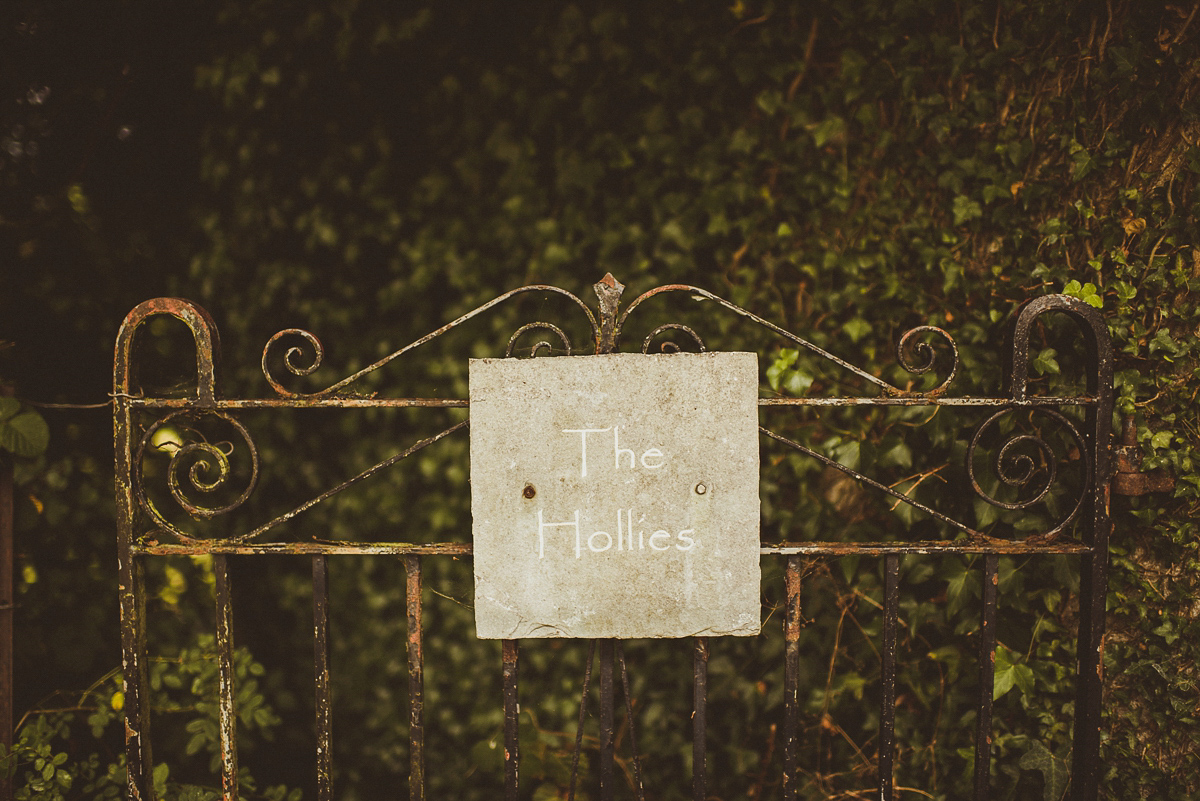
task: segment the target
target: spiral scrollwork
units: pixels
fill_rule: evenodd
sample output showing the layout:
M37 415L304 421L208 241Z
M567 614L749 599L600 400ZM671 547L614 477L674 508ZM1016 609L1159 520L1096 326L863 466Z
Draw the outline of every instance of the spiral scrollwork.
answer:
M136 481L138 497L142 507L160 529L171 532L186 541L192 538L168 520L157 507L145 488L144 472L147 455L151 452L170 454L166 472L168 490L171 498L194 519L207 520L229 512L243 505L256 487L259 471L259 458L257 449L246 428L230 415L217 411L200 412L188 410L168 415L149 426L143 436L138 449ZM233 441L212 442L202 437L197 426L202 418L217 419L231 427L244 444L249 463L248 474L240 477L246 483L240 494L229 484L235 477L235 470L230 458L238 450ZM227 493L221 501L199 500L196 496L212 497L223 491Z
M957 372L959 357L956 344L951 335L944 330L935 326L918 326L904 333L899 340L897 347L897 359L903 369L915 375L922 375L931 371L938 362L938 351L933 344L920 338L924 335L931 334L942 340L949 350L950 358L949 372L938 386L921 394L930 395L939 395L949 388Z
M550 323L544 322L534 322L522 326L511 336L505 351L505 358L512 357L517 342L522 335L529 331L547 331L555 335L561 342L567 356L572 355L572 345L569 338L561 328ZM540 351L553 352L553 345L548 340L540 340L533 345L530 353L531 357L537 356Z
M1013 496L1009 499L1000 498L984 489L976 472L976 455L983 439L992 428L999 430L999 420L1013 413L1014 409L1004 409L993 414L978 427L969 445L966 458L968 476L976 495L992 506L1011 511L1028 509L1043 501L1059 481L1059 464L1070 458L1082 460L1084 471L1090 478L1091 466L1087 459L1087 450L1083 436L1070 420L1058 412L1042 408L1032 413L1048 416L1071 443L1066 454L1058 453L1043 434L1018 431L1008 433L995 451L990 470L998 481L997 487L1008 487ZM1075 519L1083 505L1085 493L1081 491L1073 507L1062 521L1041 536L1045 538L1053 538Z
M700 353L706 352L706 347L700 336L691 327L681 324L673 323L659 326L649 333L643 342L642 353L647 355L656 337L667 331L680 331L688 335L698 347ZM677 343L667 340L660 345L660 353L679 353L681 349Z
M264 347L262 359L262 371L269 384L281 397L297 397L302 394L286 389L273 374L271 366L271 353L284 346L276 344L286 338L299 338L304 346L294 344L287 348L283 355L283 364L293 376L308 376L319 368L323 360L324 353L323 346L316 336L302 329L291 328L280 331L270 338Z

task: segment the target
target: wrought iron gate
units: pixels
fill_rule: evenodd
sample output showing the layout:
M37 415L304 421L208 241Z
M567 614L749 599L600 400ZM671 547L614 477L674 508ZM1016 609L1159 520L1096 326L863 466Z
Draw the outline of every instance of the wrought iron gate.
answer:
M1062 429L1081 477L1078 496L1051 528L1023 538L999 539L843 464L810 446L763 426L762 437L803 454L898 503L909 504L957 536L951 538L879 542L810 541L763 544L762 553L785 559L783 798L796 798L797 761L805 746L799 739L800 687L801 568L804 559L857 555L883 561L880 725L877 756L878 798L896 798L893 777L900 563L909 554L982 555L974 798L988 799L992 735L992 691L996 642L998 565L1001 556L1063 554L1079 559L1080 589L1071 791L1076 801L1096 799L1100 773L1101 649L1104 632L1112 407L1112 353L1105 323L1093 307L1062 294L1036 298L1021 310L1014 329L1006 393L993 397L962 397L949 393L959 364L955 341L940 328L920 325L899 339L899 366L914 376L928 372L934 365L931 337L951 354L939 385L921 392L898 387L843 360L812 343L705 290L683 285L663 286L642 294L620 310L621 285L610 276L596 284L598 314L577 296L555 286L525 286L502 295L322 391L300 395L285 388L269 362L290 336L313 349L313 363L302 365L298 346L283 352L283 362L293 375L310 374L320 360L321 344L308 332L290 328L275 335L263 351L263 371L275 397L235 399L218 396L215 371L219 348L216 327L203 308L182 299L156 299L140 304L124 320L115 349L116 498L119 528L120 589L129 799L152 798L147 666L145 562L164 555L212 555L215 581L222 779L225 799L237 799L238 756L229 558L292 554L312 557L318 796L321 801L335 798L332 778L328 558L356 554L393 555L403 560L407 575L408 653L410 710L410 799L425 798L425 772L421 587L423 560L471 554L470 543L362 543L316 539L284 542L269 536L276 527L361 480L466 427L465 420L411 446L344 483L251 530L213 539L190 535L160 508L167 496L193 519L209 520L244 503L254 489L260 458L241 415L250 411L295 408L466 408L466 399L383 398L352 393L355 382L408 352L523 293L546 293L567 298L586 319L593 353L614 352L629 317L652 298L675 292L705 300L846 373L872 391L855 397L763 397L759 403L763 412L800 407L959 407L986 415L967 450L966 471L975 495L1006 510L1022 510L1044 497L1045 487L1016 501L992 498L973 472L983 433L1014 410L1033 411ZM184 396L145 396L136 385L133 343L139 328L158 314L181 319L194 337L197 385ZM1030 335L1039 317L1052 311L1072 317L1087 353L1086 390L1070 397L1043 397L1030 391ZM221 421L240 437L250 462L245 490L215 509L188 500L191 491L212 491L230 476L229 447L202 440L176 444L168 468L148 477L145 459L166 427L183 430L202 417ZM600 654L600 798L614 795L614 715L616 670L628 689L621 643L609 640L591 644ZM503 641L502 657L506 798L518 798L518 641ZM995 461L1005 483L1030 483L1035 460L1014 450L1025 445L1041 456L1039 487L1054 483L1056 455L1036 433L1017 433L1004 438ZM698 637L694 642L693 795L699 801L706 797L706 682L709 641ZM514 333L504 354L511 357L518 339L539 330L551 336L529 350L576 352L563 327L532 321ZM679 322L654 327L640 347L646 353L661 338L675 336L691 347L706 347L696 330ZM147 486L150 479L167 483L158 498ZM590 655L583 690L592 678Z

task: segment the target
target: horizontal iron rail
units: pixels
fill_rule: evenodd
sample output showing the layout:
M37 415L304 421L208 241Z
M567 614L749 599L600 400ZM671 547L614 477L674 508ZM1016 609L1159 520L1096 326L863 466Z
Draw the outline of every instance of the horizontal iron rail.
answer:
M1076 542L1046 542L996 541L984 542L962 541L915 541L911 542L866 542L858 543L836 542L799 542L760 546L760 554L831 556L858 555L923 554L955 553L960 554L1089 554L1093 549L1088 545Z
M1076 542L1032 542L915 541L911 542L796 542L762 545L759 553L763 555L794 555L827 556L909 554L1051 554L1090 554L1093 549L1088 545ZM311 542L246 544L216 541L208 544L135 544L132 549L136 555L185 556L211 554L244 555L419 555L470 556L473 552L471 543L315 543Z
M253 399L219 399L211 403L198 401L194 398L130 398L129 403L132 408L153 409L184 409L199 408L216 410L237 409L268 409L291 408L295 409L326 408L469 408L468 399L341 397L301 397Z
M1096 398L1089 396L1059 397L1033 397L1021 399L985 397L953 397L912 395L906 396L862 397L758 398L759 407L786 406L843 407L848 406L953 406L976 407L1029 407L1052 406L1087 406L1096 404Z
M191 398L129 398L131 408L148 409L184 409L196 407L219 410L253 409L378 408L469 408L468 399L446 398L300 397L286 398L244 399L219 399L210 404ZM862 397L858 396L839 397L758 398L759 407L788 406L837 407L856 406L943 406L990 407L1092 406L1098 402L1093 396L1055 397L1032 397L1021 399L997 397L952 397L912 395L904 396Z
M141 555L174 556L184 556L212 554L247 555L443 555L453 556L472 555L472 546L468 543L434 543L424 544L402 543L317 543L310 542L290 543L258 543L254 544L222 542L213 542L209 544L135 544L132 549L134 553Z

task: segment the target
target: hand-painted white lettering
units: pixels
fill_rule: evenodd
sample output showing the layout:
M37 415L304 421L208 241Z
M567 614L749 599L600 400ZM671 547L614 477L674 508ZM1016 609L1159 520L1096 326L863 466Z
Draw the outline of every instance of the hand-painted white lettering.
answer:
M581 477L587 478L587 455L586 438L588 433L602 433L611 430L611 427L602 429L564 429L563 433L581 433Z
M546 528L575 527L575 557L580 560L584 552L603 553L611 550L624 553L643 552L662 552L671 550L672 527L656 528L647 536L646 529L635 527L635 510L630 507L616 510L616 532L615 537L607 531L597 530L585 537L581 528L581 522L595 521L608 516L592 517L575 510L574 519L562 522L545 522L542 510L538 509L538 557L544 559ZM580 434L579 462L580 478L589 477L588 446L588 434L613 433L613 470L620 472L624 468L635 470L640 467L651 472L667 466L667 455L658 447L651 447L639 453L633 448L622 446L619 424L603 428L562 429L562 434ZM697 546L696 529L686 528L674 535L676 551L688 551ZM646 515L637 516L638 527L646 523ZM592 464L592 473L596 473L596 464ZM593 440L593 450L597 443Z
M619 444L619 426L613 426L614 440L614 469L620 469L622 455L627 454L629 458L629 466L632 470L636 465L636 455L632 449L625 448L621 448Z
M655 470L663 467L665 463L662 461L664 454L657 448L651 448L643 453L640 460L643 467L649 470ZM650 464L646 462L649 457L657 460L657 464Z
M545 558L546 528L573 527L575 531L574 540L575 558L580 559L585 551L600 553L612 550L631 553L637 551L665 552L671 549L671 532L664 528L656 529L647 537L644 529L637 529L635 544L634 508L616 510L617 532L615 537L607 531L596 530L584 539L582 535L580 510L574 510L573 519L561 522L545 522L543 509L538 509L538 551L539 559ZM675 536L675 549L687 552L698 545L695 529L689 528L679 531ZM643 514L638 517L638 523L644 523L647 517Z
M579 524L579 510L575 510L573 521L569 521L558 523L547 523L543 521L543 514L540 508L538 514L539 532L538 530L539 548L539 559L544 558L545 534L545 529L551 527L575 526L575 544L576 558L579 558L581 554L581 548Z
M612 426L601 429L563 429L562 433L577 433L581 435L580 446L580 476L585 479L588 475L588 467L587 434L613 432L614 471L624 467L635 470L639 462L645 470L658 470L666 465L666 456L660 448L654 447L645 450L639 458L634 450L620 445L619 426Z
M606 551L612 548L613 542L612 536L606 532L602 531L597 531L588 537L588 547L592 552L597 553ZM602 547L597 547L595 542L600 537L604 538Z

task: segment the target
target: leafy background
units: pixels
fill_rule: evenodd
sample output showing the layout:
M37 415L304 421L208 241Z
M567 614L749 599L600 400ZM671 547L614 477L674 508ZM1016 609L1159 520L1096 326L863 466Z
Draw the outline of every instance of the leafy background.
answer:
M1131 414L1146 465L1176 476L1174 491L1113 501L1102 784L1111 797L1192 798L1200 793L1197 588L1197 395L1200 21L1188 2L836 2L434 4L361 0L71 4L24 0L0 9L0 223L3 374L28 401L101 403L110 388L111 344L122 316L143 298L171 294L197 299L216 316L225 354L220 383L228 396L268 393L256 362L273 332L297 324L326 341L326 362L309 387L326 385L510 288L539 281L581 294L608 270L629 286L625 298L666 282L699 285L894 381L916 381L892 355L900 332L923 323L953 332L962 357L955 392L999 392L998 354L1015 311L1029 297L1065 290L1103 309L1117 349L1118 420ZM17 749L11 760L20 799L113 795L121 770L110 428L105 409L42 409L50 444L18 455ZM1002 561L994 786L998 798L1060 797L1066 784L1077 576L1070 560ZM870 785L877 729L879 565L844 558L807 565L804 599L804 792L810 798L849 798ZM897 780L937 798L962 797L969 774L978 564L915 558L904 563ZM312 796L307 579L303 563L237 564L247 797ZM334 565L335 724L339 794L372 798L406 770L402 571L384 559ZM469 564L427 560L430 791L493 798L499 785L499 653L470 637ZM156 693L156 783L171 797L203 797L212 790L211 570L204 562L162 560L151 568ZM778 798L781 710L780 565L764 560L765 636L755 643L715 643L710 678L712 794ZM961 500L954 477L973 418L877 411L773 418L768 423L834 457L1012 536L1022 523ZM455 418L386 415L248 418L266 462L307 465L270 475L233 527L313 494ZM466 538L466 441L450 440L311 518L308 525L363 539ZM861 493L804 458L764 446L764 538L878 538L937 532L930 522ZM584 652L573 643L536 643L525 650L524 784L536 798L556 798L565 787ZM684 797L690 756L687 647L629 644L647 785L663 798ZM362 390L462 397L466 356L499 355L513 330L528 319L562 320L579 343L579 317L551 299L533 298L470 324L364 383ZM836 394L858 389L824 364L686 298L629 321L692 320L710 347L759 350L766 392ZM1032 359L1038 391L1067 391L1079 383L1081 353L1069 325L1042 329ZM190 356L178 330L158 322L139 346L144 385L184 392ZM4 403L5 426L30 408ZM1051 495L1039 526L1065 501Z

